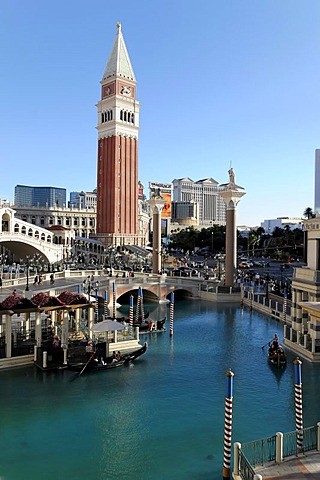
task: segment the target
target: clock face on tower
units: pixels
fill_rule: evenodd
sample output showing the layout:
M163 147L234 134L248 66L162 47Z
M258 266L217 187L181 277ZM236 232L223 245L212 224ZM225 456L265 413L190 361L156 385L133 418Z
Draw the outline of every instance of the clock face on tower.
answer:
M122 95L131 96L131 87L125 86L121 86L120 88L120 92Z

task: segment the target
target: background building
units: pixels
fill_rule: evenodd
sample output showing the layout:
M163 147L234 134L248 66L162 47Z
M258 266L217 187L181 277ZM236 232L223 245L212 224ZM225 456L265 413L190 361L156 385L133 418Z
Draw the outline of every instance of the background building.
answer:
M96 208L97 200L96 188L95 190L94 188L93 192L83 192L85 191L77 192L70 192L70 196L69 207L74 206L72 207L83 208Z
M261 224L261 227L266 231L264 232L271 235L276 227L284 229L287 225L292 230L296 228L298 228L302 229L303 227L303 219L299 217L279 217L275 219L264 220Z
M198 204L198 212L199 226L208 227L213 224L222 225L226 225L226 206L224 200L218 195L221 188L216 180L209 178L203 179L195 182L191 179L187 177L179 179L173 179L173 202L180 202Z
M63 188L53 187L28 186L24 185L17 185L15 188L15 192L14 207L66 207L66 189Z

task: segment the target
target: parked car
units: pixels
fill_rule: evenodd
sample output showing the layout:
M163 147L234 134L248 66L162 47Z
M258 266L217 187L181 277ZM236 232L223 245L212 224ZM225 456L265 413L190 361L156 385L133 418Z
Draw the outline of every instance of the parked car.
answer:
M239 264L239 268L245 269L249 269L249 268L253 267L253 263L249 261L243 261Z

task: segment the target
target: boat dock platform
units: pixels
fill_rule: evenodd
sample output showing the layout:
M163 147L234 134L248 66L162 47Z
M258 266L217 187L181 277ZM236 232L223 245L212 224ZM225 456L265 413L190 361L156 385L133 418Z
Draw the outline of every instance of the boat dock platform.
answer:
M263 480L302 480L306 479L311 480L320 480L320 452L316 452L310 452L296 456L287 458L279 464L271 463L273 464L266 465L259 467L255 467L256 474L261 475ZM234 479L238 478L236 475Z

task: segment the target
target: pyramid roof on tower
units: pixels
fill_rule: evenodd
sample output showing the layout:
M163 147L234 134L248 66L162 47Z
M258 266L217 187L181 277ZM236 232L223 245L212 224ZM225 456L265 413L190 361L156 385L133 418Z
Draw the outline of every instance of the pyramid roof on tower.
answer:
M118 31L108 60L107 65L104 72L102 81L104 81L114 77L120 77L125 78L132 81L136 81L132 66L130 60L124 40L121 30L121 25L119 22L117 25Z

